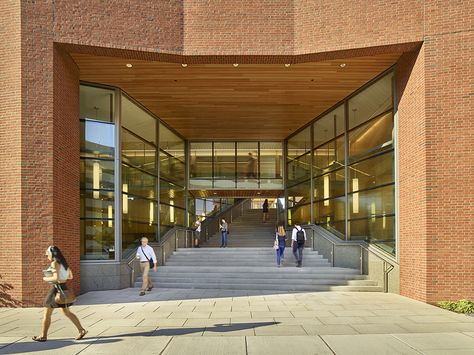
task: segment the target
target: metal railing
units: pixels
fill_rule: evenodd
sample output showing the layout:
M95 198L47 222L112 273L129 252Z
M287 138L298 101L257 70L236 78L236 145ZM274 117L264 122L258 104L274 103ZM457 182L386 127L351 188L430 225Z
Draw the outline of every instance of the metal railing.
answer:
M388 260L388 257L384 257L378 253L372 250L361 241L336 241L325 235L319 230L316 228L322 228L314 225L304 225L303 228L311 230L311 240L312 250L316 250L315 241L315 234L322 238L331 243L331 251L330 253L331 257L330 261L332 266L335 267L335 247L360 247L359 261L360 275L364 274L364 251L382 261L383 269L383 289L386 294L388 291L389 274L395 267L394 263Z

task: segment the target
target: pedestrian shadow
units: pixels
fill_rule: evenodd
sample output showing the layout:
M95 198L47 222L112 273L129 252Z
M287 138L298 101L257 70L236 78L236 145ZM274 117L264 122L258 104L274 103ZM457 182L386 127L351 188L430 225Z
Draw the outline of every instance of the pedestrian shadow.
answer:
M280 324L279 322L257 322L253 323L226 324L216 324L210 327L206 326L201 327L185 328L159 328L153 332L152 336L172 336L187 335L195 333L200 333L205 330L207 332L224 333L239 331L261 327L273 325Z
M212 326L207 326L187 328L176 327L174 328L161 328L151 331L119 334L115 335L99 335L92 338L86 338L79 341L75 341L71 339L51 339L45 342L25 341L19 341L5 346L0 343L0 354L6 354L31 353L37 353L43 351L48 351L66 348L76 345L84 346L85 345L110 344L119 342L124 340L124 338L139 337L170 336L178 336L201 333L205 330L206 332L225 333L239 331L261 327L280 324L280 322L251 322L249 323L227 324L215 324Z

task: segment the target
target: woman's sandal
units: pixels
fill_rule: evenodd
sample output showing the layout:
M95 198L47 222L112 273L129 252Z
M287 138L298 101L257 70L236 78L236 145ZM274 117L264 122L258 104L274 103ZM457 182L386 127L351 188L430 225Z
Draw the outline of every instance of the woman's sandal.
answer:
M86 330L82 330L79 335L74 339L77 340L81 340L87 333L87 331Z
M47 340L47 338L46 337L38 336L33 336L32 339L33 341L42 342L48 341Z

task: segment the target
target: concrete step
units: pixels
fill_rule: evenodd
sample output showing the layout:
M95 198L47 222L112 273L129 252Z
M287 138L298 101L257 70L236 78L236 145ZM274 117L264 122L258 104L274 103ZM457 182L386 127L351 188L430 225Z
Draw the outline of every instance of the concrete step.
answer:
M224 274L228 273L249 274L254 274L270 272L277 272L280 274L286 273L294 275L296 268L290 264L291 267L276 268L276 265L268 266L262 266L258 268L247 266L239 266L235 267L223 266L216 267L215 265L211 266L171 266L167 265L158 267L159 272L165 272L170 271L184 273L215 273ZM298 274L313 274L332 273L360 275L359 270L353 269L327 266L325 267L304 267L297 270Z
M157 285L164 283L186 283L190 285L201 284L217 284L217 285L233 283L240 284L250 284L261 285L263 289L268 285L272 285L276 284L281 286L285 286L292 288L302 286L324 285L343 286L341 285L360 286L377 286L377 282L369 280L352 280L330 279L320 279L308 280L310 279L300 280L296 279L292 280L264 279L236 279L232 280L226 279L204 277L198 278L178 278L160 276L151 278Z
M164 282L154 286L160 288L203 289L235 290L244 290L275 291L294 292L298 291L305 292L333 291L360 292L383 292L382 288L378 286L360 286L338 285L337 286L331 285L299 285L291 286L274 284L264 285L228 283L214 284L216 283L198 283L194 284L186 283ZM134 286L138 288L142 285L138 283Z
M186 273L169 270L170 271L161 271L161 268L158 272L149 274L153 278L159 278L163 277L180 279L181 278L185 278L200 279L204 277L210 278L229 279L259 280L262 279L287 280L294 280L296 276L298 280L322 280L326 279L337 280L367 280L367 275L360 275L336 273L332 273L328 272L324 273L308 273L296 272L288 273L280 272L284 267L278 269L275 267L277 272L246 273L248 274L230 273L218 273L220 272L208 273L186 272ZM142 278L140 276L137 280Z
M179 261L172 261L171 258L169 262L168 260L165 265L172 266L213 266L217 268L224 266L246 266L259 267L274 266L276 261L266 261L262 262L260 261L240 260L234 261L232 260L225 262L220 263L212 260L208 261L195 262ZM303 261L303 266L320 267L324 267L331 266L329 262L322 260L323 261L315 260L310 260L306 261Z

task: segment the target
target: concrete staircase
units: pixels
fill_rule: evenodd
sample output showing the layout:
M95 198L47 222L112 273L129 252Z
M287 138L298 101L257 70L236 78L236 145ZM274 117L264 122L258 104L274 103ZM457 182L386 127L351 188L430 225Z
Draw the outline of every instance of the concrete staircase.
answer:
M230 232L228 236L228 247L246 248L265 247L272 247L275 235L276 221L276 216L277 214L275 209L270 209L268 213L268 218L267 222L263 223L262 220L263 219L262 210L258 209L250 209L245 211L242 216L232 221L232 224L228 220ZM221 244L221 232L216 232L207 242L201 245L205 247L219 247Z
M220 235L214 235L205 246L197 249L179 249L167 260L166 265L158 268L158 272L150 274L156 288L169 288L237 290L282 292L315 291L383 291L376 281L368 280L366 275L359 275L359 270L353 269L332 267L328 261L316 251L306 248L304 252L303 268L297 268L290 248L285 249L285 262L279 269L276 265L276 256L273 248L274 232L274 222L261 223L261 211L250 210L232 224L228 248L216 248L220 243ZM137 279L136 287L141 286L141 277Z

